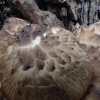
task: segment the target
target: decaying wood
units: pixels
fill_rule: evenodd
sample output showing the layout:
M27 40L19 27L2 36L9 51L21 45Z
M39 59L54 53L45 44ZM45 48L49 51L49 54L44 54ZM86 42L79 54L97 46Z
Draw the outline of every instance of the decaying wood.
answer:
M47 11L43 11L39 9L35 1L36 0L14 0L13 2L19 10L23 15L27 21L31 22L32 23L43 25L56 26L64 27L63 23L52 13Z
M3 14L0 12L0 18L2 24L7 17Z
M65 28L72 31L80 27L86 26L94 23L99 21L98 12L98 3L100 0L44 0L48 5L47 10L49 10L54 13L57 15L55 16L59 16L60 20L63 21ZM66 8L67 14L67 16L62 16L60 12L62 12L62 9L63 7Z
M34 0L4 0L0 0L0 10L2 14L7 16L7 18L11 16L15 16L19 18L20 18L25 19L33 23L55 26L63 26L67 29L71 31L73 31L78 28L81 27L86 26L88 25L96 22L99 21L100 17L100 0L35 0L37 2L34 2ZM8 9L12 10L11 11L9 14ZM2 19L0 19L0 22L2 22ZM3 1L6 2L2 4ZM3 27L3 22L0 26L2 25ZM11 2L14 1L14 4ZM24 18L23 18L22 13L24 16ZM8 11L4 11L5 10L6 10ZM44 10L46 11L41 11ZM27 7L26 5L27 3ZM15 6L16 4L16 8ZM21 10L21 14L20 12ZM19 9L16 9L17 8Z

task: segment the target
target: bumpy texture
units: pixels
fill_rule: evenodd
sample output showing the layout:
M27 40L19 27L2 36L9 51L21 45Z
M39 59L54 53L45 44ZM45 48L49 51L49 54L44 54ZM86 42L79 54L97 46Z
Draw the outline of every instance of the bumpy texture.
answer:
M36 0L13 0L13 2L15 5L23 15L25 17L23 18L27 18L25 19L30 22L30 23L42 25L57 26L64 27L63 23L52 13L48 11L43 11L39 9L35 1Z
M13 18L9 18L9 20L7 20L6 19L5 24L9 23L9 26L5 25L7 26L3 25L5 26L0 33L0 56L1 54L0 59L0 63L4 64L2 63L2 59L7 53L8 44L9 46L10 44L9 36L15 34L17 33L15 32L21 31L23 27L24 27L29 23L23 20L19 19L16 18L16 20ZM0 100L6 100L1 90L1 83L3 79L3 75L1 71L0 72ZM9 41L7 41L8 38Z
M2 88L4 94L8 100L61 100L79 100L83 96L87 89L90 84L92 78L93 72L93 67L88 57L84 51L77 44L76 40L73 34L70 32L62 28L54 27L50 27L48 26L46 27L34 24L27 24L25 27L26 21L25 24L20 26L16 24L11 27L11 23L14 23L11 19L16 21L14 22L21 22L15 18L11 18L10 20L8 18L7 25L6 23L0 33L3 39L0 40L1 44L0 57L0 71L4 78L2 84L1 88ZM1 46L3 45L4 47Z
M83 100L100 100L100 22L98 22L94 24L83 28L77 29L79 30L74 31L74 33L77 38L79 42L79 45L86 51L90 58L92 63L93 63L94 67L94 76L93 80L91 84L91 86L88 91L86 95Z

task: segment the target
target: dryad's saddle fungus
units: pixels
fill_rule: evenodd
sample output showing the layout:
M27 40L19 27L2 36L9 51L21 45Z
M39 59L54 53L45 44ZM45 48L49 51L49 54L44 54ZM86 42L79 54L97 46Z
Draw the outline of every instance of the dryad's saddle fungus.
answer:
M29 23L25 21L20 19L14 18L9 18L9 20L7 20L6 19L5 24L3 28L1 32L0 30L0 66L4 65L4 63L5 63L3 59L4 57L5 55L6 57L7 51L8 46L10 46L10 39L11 41L10 35L16 34L16 32L21 31L23 27L24 27ZM3 74L1 70L2 67L0 67L0 88L1 88L1 82L3 78ZM1 89L0 90L0 100L6 100L1 90ZM9 24L9 25L6 24L10 23Z
M79 30L74 31L74 33L77 38L79 42L79 44L87 53L90 58L92 63L93 63L94 67L94 76L93 80L91 84L91 86L88 91L88 92L83 100L100 100L100 22L98 22L94 24L83 28L77 29Z
M77 100L81 99L91 82L91 81L93 74L93 67L87 55L86 54L79 46L76 42L74 35L70 32L62 28L45 26L46 27L34 24L27 24L27 22L23 21L24 20L14 18L10 18L7 22L2 29L0 33L0 49L1 47L0 53L1 51L0 58L0 71L3 76L3 81L1 85L2 90L5 96L8 100ZM14 22L18 22L15 25Z

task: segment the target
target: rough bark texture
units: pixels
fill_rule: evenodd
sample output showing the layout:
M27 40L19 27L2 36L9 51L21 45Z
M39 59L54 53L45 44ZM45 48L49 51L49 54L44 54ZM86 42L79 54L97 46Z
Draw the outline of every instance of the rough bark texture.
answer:
M87 26L88 25L96 22L99 21L98 14L98 4L99 0L43 0L48 3L48 5L47 9L52 12L54 13L63 21L66 28L73 31L75 29L83 26ZM64 14L67 13L66 15ZM59 12L61 13L58 13Z
M29 0L31 1L25 0L13 0L13 2L19 10L23 15L25 18L27 20L32 23L43 25L56 26L64 27L63 23L52 13L47 11L43 11L39 9L35 1L36 0Z
M31 17L30 18L29 13L27 17L27 12L29 11L22 10L23 6L19 5L19 7L15 2L16 6L11 2L14 1L21 1L19 0L1 0L0 3L0 13L2 13L3 15L0 14L0 25L2 28L2 25L6 17L15 16L25 19L23 18L27 18L26 19L31 21L31 23L33 22L41 24L41 23L53 26L56 25L56 26L60 26L62 27L63 25L64 23L65 28L70 30L72 31L80 27L89 25L90 24L94 23L98 21L99 21L100 15L100 0L34 0L36 1L35 5L33 4L30 5L34 8L34 6L39 9L40 7L40 10L35 12L32 11L31 13ZM49 16L45 19L49 18L50 21L49 22L51 21L51 23L48 23L47 20L43 20L40 18L44 18L45 16ZM36 16L32 17L33 15L32 13L36 14L34 15ZM26 10L31 10L30 8ZM21 14L19 10L21 9ZM2 20L2 16L5 16L3 18ZM22 14L25 16L23 17ZM46 10L48 12L45 12ZM29 2L28 0L26 1ZM43 11L44 9L45 11ZM57 19L56 17L57 15ZM61 23L63 22L63 24ZM55 19L57 20L54 20Z

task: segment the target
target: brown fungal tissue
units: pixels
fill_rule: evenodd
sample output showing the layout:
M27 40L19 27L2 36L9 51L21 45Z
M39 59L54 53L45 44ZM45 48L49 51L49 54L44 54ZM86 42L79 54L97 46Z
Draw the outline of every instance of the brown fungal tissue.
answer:
M2 63L1 66L4 66L5 64L6 63L2 61L4 61L4 59L2 59L7 53L7 51L8 45L10 49L11 47L10 46L12 42L12 37L9 36L17 33L15 32L21 31L24 26L28 25L28 22L24 21L25 20L17 19L16 17L16 21L14 18L9 18L9 20L7 20L6 19L5 24L3 28L1 32L0 30L0 36L1 34L0 39L0 56L1 54L0 59L0 63ZM3 79L3 75L0 67L0 100L6 100L6 99L3 94L1 90L1 83ZM8 24L9 23L9 25L5 25Z
M98 22L94 24L83 28L77 29L79 30L74 31L74 33L78 40L79 44L87 53L90 58L92 63L93 63L94 67L94 77L92 81L91 86L88 91L88 92L84 98L82 99L85 100L100 100L100 22Z
M3 93L7 99L8 100L61 100L80 100L85 93L86 93L87 89L90 85L93 74L93 67L86 53L79 47L73 34L70 32L62 28L46 26L42 26L35 24L30 24L20 19L16 18L11 18L7 20L7 21L0 32L0 72L3 77L3 80L1 86Z

